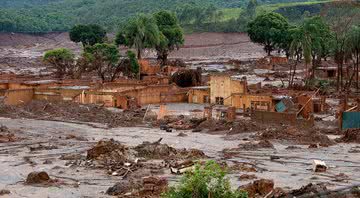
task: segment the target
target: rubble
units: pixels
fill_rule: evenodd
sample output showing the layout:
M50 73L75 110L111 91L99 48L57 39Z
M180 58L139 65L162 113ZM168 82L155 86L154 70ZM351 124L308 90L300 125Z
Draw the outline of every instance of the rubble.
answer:
M335 144L335 142L329 138L329 137L324 134L320 133L319 130L315 129L300 129L296 127L285 126L283 127L273 128L269 128L264 131L258 132L257 135L259 139L266 140L287 140L295 142L301 144L315 144L317 143L331 145Z
M349 129L345 131L343 136L335 141L337 141L337 142L354 143L360 143L360 129Z
M249 197L264 197L270 193L274 190L274 183L272 180L260 179L261 180L257 180L249 184L239 187L239 190L245 191L247 192Z
M311 183L307 185L302 187L299 189L293 190L286 194L288 195L284 196L282 197L298 197L304 195L311 197L317 195L319 193L327 191L327 189L325 185L323 184L313 184Z
M136 197L158 197L167 190L168 186L168 183L166 179L158 177L151 176L149 177L145 177L140 180L142 181L131 181L123 180L117 183L106 191L106 194L114 196L127 197L135 198Z
M206 158L206 156L202 151L195 149L176 149L167 145L168 144L162 144L160 143L162 139L162 138L155 142L144 142L133 149L137 151L137 156L139 157L143 157L149 159L193 159Z
M136 184L133 183L127 180L121 180L113 186L107 189L106 194L114 196L124 195L122 194L130 193L136 188Z
M274 147L272 143L270 141L266 140L261 140L258 142L250 142L243 144L239 144L239 149L251 150L258 149L274 149Z
M15 134L14 134L5 126L1 125L0 128L0 143L5 143L18 141L16 140L20 139L16 137Z
M129 111L117 113L111 111L103 107L96 105L91 104L87 105L82 105L70 102L62 101L51 102L38 100L34 100L29 103L24 105L12 106L8 106L0 103L0 116L14 118L26 118L30 119L51 120L58 120L66 122L81 122L98 123L105 124L109 127L120 127L133 126L137 124L141 124L144 115L144 111Z

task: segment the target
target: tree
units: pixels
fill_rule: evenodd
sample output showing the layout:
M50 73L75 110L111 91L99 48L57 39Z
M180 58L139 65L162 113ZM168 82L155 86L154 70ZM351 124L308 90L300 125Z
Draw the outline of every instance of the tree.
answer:
M72 27L69 34L70 34L70 40L77 43L80 42L82 43L84 47L88 45L92 46L96 44L97 43L103 43L106 37L106 32L101 26L97 25L77 25L73 27Z
M184 36L182 28L180 26L176 17L173 13L166 11L162 11L155 13L154 16L157 25L161 34L160 37L160 42L156 45L155 49L157 50L158 60L160 60L162 66L166 65L167 58L170 52L176 49L179 49L180 46L184 44Z
M326 58L330 53L332 38L332 33L331 33L329 25L325 23L325 22L321 17L317 16L315 17L309 18L305 19L305 20L302 26L301 26L303 34L303 41L308 40L308 44L310 44L311 52L312 68L311 77L314 78L314 71L318 65L321 61L321 58Z
M264 49L270 57L272 51L274 50L279 43L281 43L282 37L285 34L289 27L288 21L281 15L277 13L270 12L270 13L263 14L258 16L252 21L248 25L248 33L250 38L253 42L258 43L264 45Z
M332 38L332 34L329 25L325 23L325 21L321 17L317 16L316 17L306 18L304 22L300 28L301 33L300 40L303 47L309 47L310 51L310 54L308 54L308 48L304 52L305 62L307 66L312 61L312 67L311 78L314 78L315 72L316 67L320 64L322 58L326 58L330 53ZM308 69L306 68L308 76ZM310 55L312 57L307 57Z
M50 50L46 52L43 58L44 62L45 62L50 65L56 70L56 74L58 77L62 77L65 75L70 74L68 75L73 75L75 66L74 61L75 56L71 50L63 48L57 48L59 49Z
M347 42L346 44L347 48L346 48L348 53L352 54L353 61L355 66L354 69L356 72L356 87L358 90L359 86L359 68L360 50L360 25L356 26L353 26L347 34Z
M209 198L207 197L216 198L246 198L248 197L246 192L236 191L232 191L229 180L225 178L226 172L222 170L218 164L213 161L209 161L203 166L196 164L194 172L187 172L181 180L180 184L178 186L170 188L169 191L162 195L163 198Z
M129 50L127 53L127 56L129 60L130 69L130 73L131 72L133 76L137 76L137 78L140 78L140 66L136 57L135 53Z
M118 50L116 46L112 44L105 44L107 43L99 44L99 43L92 46L90 46L86 48L87 55L90 63L90 70L95 70L98 74L98 75L102 80L103 81L110 81L110 82L115 80L122 69L122 65L119 61L120 56Z
M360 19L360 13L358 7L359 6L358 2L352 1L333 1L335 2L327 3L325 7L322 12L325 18L329 24L334 36L333 37L333 51L334 59L337 65L337 90L339 91L344 88L343 83L343 68L346 57L347 39L347 34L352 26L359 23L358 22Z
M138 59L141 59L141 54L144 48L153 48L160 43L160 32L157 25L155 20L151 16L142 14L134 18L129 20L124 30L124 33L118 33L116 39L118 46L123 43L119 41L124 41L125 45L129 47L134 47L137 51ZM120 38L120 36L124 36L125 39Z
M311 63L311 40L309 36L305 31L304 33L304 29L301 25L300 27L295 27L289 30L289 33L291 36L292 41L291 41L289 49L289 56L296 60L294 66L290 65L290 74L289 86L292 87L296 71L297 64L301 61L301 57L304 57L306 66L306 71L307 69L307 65ZM291 72L292 68L294 72Z

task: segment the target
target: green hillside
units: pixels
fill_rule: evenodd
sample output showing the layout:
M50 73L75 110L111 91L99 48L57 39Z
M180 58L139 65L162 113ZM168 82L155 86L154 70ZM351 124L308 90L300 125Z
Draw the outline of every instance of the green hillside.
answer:
M180 7L188 4L200 7L205 8L211 5L217 10L222 11L222 15L217 20L221 22L230 20L238 17L242 8L246 7L248 0L145 0L55 0L0 0L0 31L7 32L36 32L59 31L66 31L75 24L84 24L95 23L103 26L109 31L114 31L129 18L139 13L151 13L163 9L175 11ZM262 9L266 8L269 9L280 8L280 5L286 6L288 3L293 4L297 2L304 2L307 4L315 1L295 0L258 0L258 3ZM282 3L278 4L272 5L275 3Z

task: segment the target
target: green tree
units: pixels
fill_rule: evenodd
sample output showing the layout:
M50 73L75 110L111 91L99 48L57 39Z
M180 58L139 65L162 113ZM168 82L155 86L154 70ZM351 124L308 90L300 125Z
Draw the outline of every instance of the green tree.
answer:
M276 13L270 12L271 13L266 13L258 16L252 21L248 25L248 33L250 38L253 42L258 43L264 45L264 49L270 57L272 51L282 42L283 37L286 33L289 27L288 21L281 15Z
M160 43L160 32L156 23L152 16L142 14L130 20L129 20L124 30L124 38L125 44L126 46L136 48L137 52L138 59L141 59L141 54L144 48L153 48ZM116 41L118 41L117 45L121 44L121 39L117 38ZM122 35L119 32L118 36Z
M238 191L232 191L229 180L226 177L226 173L218 164L213 161L209 161L203 166L197 164L193 172L187 172L181 180L180 184L178 186L169 188L169 191L162 195L163 198L209 198L207 197L216 198L247 198L247 193Z
M289 33L291 36L291 40L289 50L289 54L291 58L295 59L295 63L294 66L290 65L290 75L289 86L292 87L294 79L296 72L297 65L300 61L302 57L304 57L306 68L307 70L307 65L311 63L311 39L308 33L304 32L304 28L302 26L298 27L290 28Z
M347 39L346 44L347 48L346 48L348 53L352 54L353 61L355 66L354 69L356 71L355 76L356 74L356 88L359 89L359 68L360 50L360 25L356 26L353 26L347 34Z
M92 46L96 44L97 43L103 43L105 40L106 36L106 32L101 26L92 24L94 25L77 25L71 28L69 35L70 35L70 40L77 43L80 42L85 46L89 45Z
M315 17L309 18L305 19L305 20L302 27L305 35L307 35L310 39L311 50L312 62L314 69L321 60L321 58L325 58L330 54L331 40L332 36L329 25L325 23L325 22L321 17L317 16Z
M157 50L158 60L160 60L162 66L166 65L167 58L170 52L176 49L179 49L180 46L184 44L184 36L182 28L180 26L176 17L173 13L166 11L162 11L155 13L154 16L157 25L161 34L160 37L160 42L156 45L155 49Z
M128 56L130 66L130 70L133 76L136 76L138 79L140 76L140 66L136 57L135 53L129 50L127 53L127 58Z
M103 43L102 44L98 43L93 46L88 46L86 49L86 56L90 63L89 68L91 70L95 70L100 78L104 81L113 81L117 78L120 73L122 69L123 65L119 63L119 59L120 57L119 52L116 45Z
M63 48L57 48L59 49L50 50L46 52L43 58L44 62L48 64L56 70L56 74L58 77L62 77L67 74L72 75L74 71L74 60L75 56L71 50Z

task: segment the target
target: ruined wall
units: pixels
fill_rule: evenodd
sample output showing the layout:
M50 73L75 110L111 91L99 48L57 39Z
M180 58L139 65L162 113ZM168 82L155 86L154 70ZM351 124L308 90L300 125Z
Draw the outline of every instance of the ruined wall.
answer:
M169 84L170 80L171 79L167 76L143 76L142 80L147 81L150 83L150 82L156 84Z
M238 108L244 108L245 106L245 109L253 107L253 109L257 110L274 111L274 105L272 96L260 95L248 95L238 94L234 94L232 97L232 106Z
M114 97L112 94L113 93L95 92L83 92L74 99L74 101L83 104L102 104L106 107L113 107L115 106L115 102Z
M161 93L160 99L161 101L161 103L180 103L187 102L188 98L187 96L187 92L182 91L184 92L180 92L174 93L175 92L165 93Z
M288 59L285 57L276 57L272 56L271 58L270 56L270 63L271 65L282 64L286 64L288 63Z
M209 103L210 101L210 89L191 89L188 93L188 103L193 103L200 104ZM207 99L207 103L206 101Z
M164 102L167 103L182 102L186 102L187 100L186 91L178 88L178 87L170 85L152 85L147 87L139 89L126 91L120 93L117 95L127 96L132 97L137 99L138 105L157 104Z
M35 90L33 99L35 100L39 100L56 101L62 101L63 99L63 98L60 93L57 92L53 90L43 90L41 91Z
M214 75L210 77L210 98L211 104L216 104L216 97L220 97L224 99L224 105L228 106L232 106L231 95L237 93L242 94L246 93L247 87L246 83L245 81L233 80L227 75Z
M35 92L34 99L43 100L52 100L52 101L56 100L60 101L61 100L71 101L77 96L82 93L82 90L78 89L69 89L55 88L51 88L49 89L36 89Z
M261 122L275 123L280 124L280 123L287 124L296 124L296 120L297 118L296 113L289 113L283 112L285 113L275 112L257 111L253 111L251 115L251 119L254 120Z
M139 60L140 68L140 70L141 74L150 75L154 75L158 73L160 73L161 69L160 65L152 64L149 60L141 59L143 60Z
M33 89L20 89L16 90L8 90L5 94L4 103L7 105L16 105L29 103L33 99L34 91Z
M297 102L298 102L300 106L299 108L305 106L303 110L301 111L300 115L302 115L302 117L308 119L310 116L314 111L314 107L313 100L312 101L311 96L306 95L302 95L297 97Z
M284 112L283 113L277 112L257 111L253 111L251 114L251 119L255 121L265 123L284 124L295 125L301 127L306 127L304 128L313 127L314 125L314 119L313 115L309 120L303 119L298 119L296 113L292 113Z

